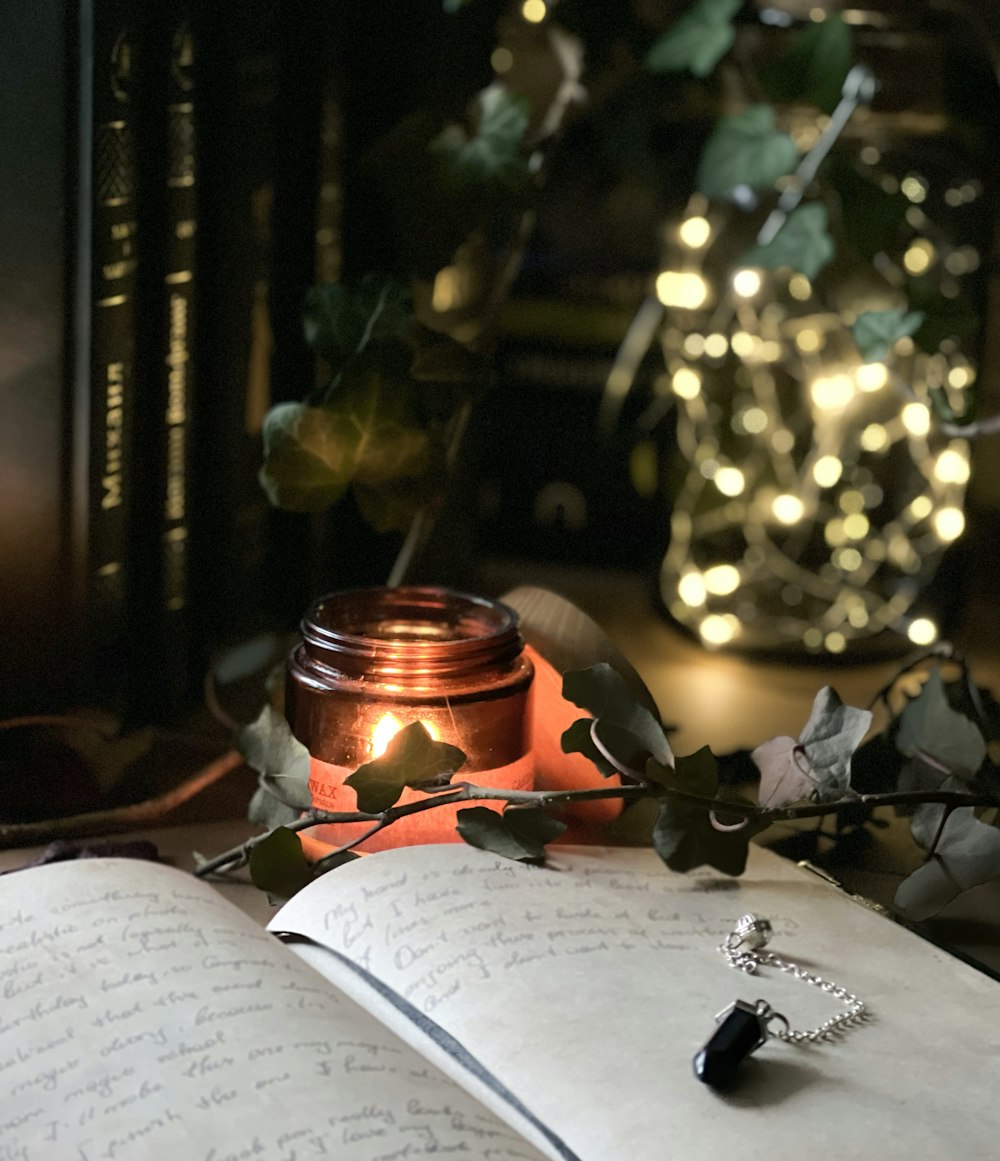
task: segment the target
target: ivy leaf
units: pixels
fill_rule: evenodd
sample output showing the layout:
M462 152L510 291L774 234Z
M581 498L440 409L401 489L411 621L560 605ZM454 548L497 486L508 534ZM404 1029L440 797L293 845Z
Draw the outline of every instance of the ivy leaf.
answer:
M925 316L924 311L907 311L901 310L867 311L860 313L850 330L864 362L873 362L885 359L894 344L900 338L913 335L920 328Z
M445 466L441 465L438 471L430 470L419 477L390 481L377 486L352 485L352 493L361 514L367 523L379 533L400 532L407 531L418 513L441 500L445 490L447 476Z
M545 858L545 845L564 831L567 824L550 818L538 807L509 807L501 814L486 807L478 806L457 811L457 829L464 841L473 846L513 860L529 863L543 863Z
M795 739L785 736L771 739L755 748L751 756L760 773L758 800L761 806L775 809L808 799L815 788L805 756Z
M563 753L579 753L591 761L604 777L610 777L618 773L618 769L595 744L591 730L595 720L589 717L575 720L561 735L560 744Z
M251 879L255 886L273 895L287 899L309 883L313 876L312 869L306 859L297 834L284 827L278 827L266 836L251 849L249 860L249 868Z
M827 210L821 202L812 202L798 206L792 211L773 239L769 243L751 248L741 259L741 265L773 269L788 267L813 279L835 254L835 245L827 230Z
M459 748L447 743L433 740L422 722L415 721L401 729L390 741L383 755L362 765L344 781L356 791L359 812L379 814L397 803L404 788L446 784L465 761L466 756Z
M412 314L409 292L400 283L382 275L366 274L355 288L335 283L316 284L308 290L303 321L306 342L318 353L336 366L341 365L372 341L402 336L410 326Z
M265 707L254 722L240 728L236 733L236 744L249 766L270 782L287 802L300 811L311 807L311 797L308 786L310 766L310 756L307 747L294 736L286 719L271 707Z
M568 672L563 677L563 698L592 714L595 720L589 731L592 742L607 761L615 763L618 769L641 770L648 755L665 765L672 765L673 759L669 744L659 722L647 708L636 701L624 678L608 663L602 662L586 669ZM580 728L576 727L571 736L564 732L562 743L564 752L576 752L580 741ZM592 749L587 747L587 756L592 756Z
M918 922L931 917L961 892L1000 876L1000 830L977 819L973 807L961 807L951 811L933 855L902 882L895 895L895 906L911 921ZM912 822L914 837L922 845L928 848L938 830L946 807L939 804L923 804L917 809ZM958 780L950 780L952 789L965 789Z
M765 827L765 823L746 825L737 831L722 831L713 826L709 812L705 807L675 800L668 796L662 799L653 827L652 840L654 848L661 859L673 871L686 871L702 865L711 865L728 874L739 875L745 868L750 837ZM718 762L707 745L690 755L677 757L673 768L666 768L651 759L647 766L647 777L668 787L709 798L715 797L718 789Z
M523 147L524 136L530 120L530 105L525 97L513 93L503 85L496 83L489 86L478 95L478 124L475 134L470 137L462 126L455 124L446 127L430 146L430 150L444 161L452 177L461 184L495 184L516 187L524 184L528 176L528 159Z
M799 739L811 767L816 788L815 800L824 801L842 797L849 789L852 756L871 725L872 713L868 710L845 705L832 687L823 687L815 697L810 717Z
M841 99L844 81L853 63L853 48L851 30L839 14L829 14L824 20L812 22L796 36L790 49L770 67L762 71L761 80L771 101L785 103L800 100L816 105L822 112L831 113Z
M810 716L797 742L788 737L779 737L764 743L752 752L751 757L761 774L759 801L763 807L777 808L806 799L820 802L840 799L849 792L852 756L872 723L871 711L845 705L832 687L824 687L816 694Z
M942 778L952 773L967 783L980 767L986 755L986 743L978 727L968 718L952 708L948 700L939 667L934 666L918 696L907 703L901 714L896 739L896 748L907 757L920 757L940 770Z
M313 804L308 786L310 759L309 750L293 735L285 718L270 707L265 707L254 722L239 729L236 734L236 744L249 766L259 773L260 784L249 805L248 817L251 822L269 828L285 825L295 820Z
M725 197L738 187L747 186L755 190L772 190L778 179L794 171L800 154L788 133L776 129L773 109L766 105L753 105L740 114L721 118L703 148L696 179L697 190L707 197Z
M259 477L272 505L293 511L322 511L339 499L351 481L372 487L423 474L429 466L431 451L429 434L419 424L413 412L413 386L394 355L382 345L349 362L322 408L288 402L271 409L266 418L263 432L265 459Z
M268 412L263 425L264 462L259 472L259 480L272 505L289 511L316 512L325 510L341 498L350 480L354 466L352 451L354 433L341 417L328 409L288 402L277 405Z
M646 68L655 74L688 70L696 77L706 77L735 41L735 30L731 21L742 5L743 0L697 0L678 18L669 30L652 45L645 59Z

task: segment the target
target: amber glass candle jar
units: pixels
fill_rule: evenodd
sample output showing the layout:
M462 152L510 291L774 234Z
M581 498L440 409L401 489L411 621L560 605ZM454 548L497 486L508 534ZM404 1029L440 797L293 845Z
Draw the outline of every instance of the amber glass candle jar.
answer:
M359 766L382 754L396 732L415 721L421 721L433 737L459 747L468 757L455 778L490 787L531 789L533 778L528 700L533 674L513 610L497 602L433 587L399 587L346 591L324 597L311 607L302 621L302 640L289 661L285 710L293 733L311 751L310 789L315 807L332 811L357 810L356 794L343 780ZM359 848L373 850L418 843L456 841L456 807L440 807L398 820ZM326 824L314 830L315 837L334 846L343 845L371 826L363 824ZM400 801L409 802L426 796L408 788Z

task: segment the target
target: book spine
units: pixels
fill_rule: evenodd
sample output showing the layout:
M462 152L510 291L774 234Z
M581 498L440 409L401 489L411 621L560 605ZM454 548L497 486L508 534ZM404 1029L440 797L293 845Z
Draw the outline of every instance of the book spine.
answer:
M170 29L169 68L166 83L166 155L164 237L163 305L161 374L164 382L163 394L161 528L159 548L161 579L159 590L162 664L161 689L170 707L182 706L192 687L191 652L190 538L192 451L191 425L194 376L194 322L196 283L197 176L195 146L195 46L188 13L182 11Z
M75 458L77 559L83 563L82 602L87 634L85 670L92 681L88 696L110 710L123 710L127 704L130 663L128 640L129 565L127 547L132 499L136 277L137 265L136 188L134 129L135 30L131 5L124 0L82 0L79 15L79 121L78 125L80 201L90 219L77 225L76 377Z

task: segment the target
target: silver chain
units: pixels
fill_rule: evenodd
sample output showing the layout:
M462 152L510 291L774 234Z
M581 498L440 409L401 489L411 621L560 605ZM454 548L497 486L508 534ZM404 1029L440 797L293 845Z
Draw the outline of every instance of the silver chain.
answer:
M761 1015L767 1020L779 1020L785 1025L784 1029L772 1030L768 1025L768 1034L785 1042L798 1044L834 1040L849 1028L863 1021L868 1013L866 1003L838 983L826 980L791 961L783 959L771 952L761 952L740 946L747 941L737 932L732 932L719 948L730 966L751 975L761 966L773 967L825 992L846 1005L846 1010L826 1020L815 1028L807 1030L792 1030L784 1016L774 1011L761 1000L757 1005L762 1006ZM770 933L769 923L764 940Z

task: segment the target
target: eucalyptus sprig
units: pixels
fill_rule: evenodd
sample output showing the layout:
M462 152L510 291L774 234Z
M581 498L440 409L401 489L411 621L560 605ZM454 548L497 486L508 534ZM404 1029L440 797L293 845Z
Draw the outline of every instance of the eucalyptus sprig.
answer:
M707 746L689 755L675 756L662 724L613 666L604 662L564 674L563 697L585 712L562 734L562 750L587 756L609 780L608 785L584 789L519 791L484 787L460 777L466 756L458 747L432 739L422 723L414 722L396 734L383 755L360 766L346 781L357 797L358 810L331 812L314 808L308 789L309 755L280 715L269 708L239 734L240 746L260 778L250 817L267 831L201 865L199 875L249 865L254 883L275 894L287 894L352 857L353 849L402 818L446 805L476 803L457 811L457 832L466 843L519 861L544 862L546 845L567 829L557 813L566 804L618 797L627 805L647 798L657 803L651 843L669 869L684 872L706 864L736 876L745 868L749 839L774 823L863 812L886 806L910 816L913 838L927 851L925 862L900 884L895 905L911 920L927 919L960 892L1000 874L1000 830L993 824L1000 809L1000 771L988 757L988 743L1000 739L1000 708L988 692L975 686L961 661L958 680L945 682L936 657L919 689L891 714L886 728L862 742L872 722L872 710L845 705L831 687L820 689L799 738L781 737L764 742L749 754L759 776L756 799L719 791L719 762ZM310 863L295 835L324 822L366 824L355 838ZM406 788L424 791L423 798L400 802ZM877 695L888 706L895 682ZM486 802L503 803L501 811L482 806Z

